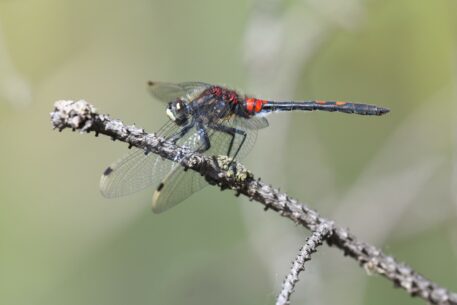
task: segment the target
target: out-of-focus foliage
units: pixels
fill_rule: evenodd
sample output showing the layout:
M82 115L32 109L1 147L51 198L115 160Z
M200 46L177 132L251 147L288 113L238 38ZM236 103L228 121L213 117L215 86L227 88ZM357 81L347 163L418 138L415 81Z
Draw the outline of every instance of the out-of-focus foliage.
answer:
M195 80L224 84L264 98L313 98L342 99L389 106L393 112L383 118L369 118L326 113L278 114L270 117L271 127L261 132L256 146L245 164L263 179L318 209L321 213L352 229L355 234L392 254L444 286L457 291L457 228L456 223L457 169L457 51L457 6L453 0L423 1L304 0L285 1L127 1L9 0L0 2L0 138L2 150L0 161L0 304L272 304L292 260L308 232L247 201L209 187L163 215L150 214L151 190L109 202L98 192L98 179L105 166L128 151L126 145L105 138L51 130L48 113L56 99L87 99L101 111L154 132L167 120L162 105L146 94L146 80L182 81ZM356 264L324 246L303 275L292 302L316 304L422 304L378 277L369 277Z

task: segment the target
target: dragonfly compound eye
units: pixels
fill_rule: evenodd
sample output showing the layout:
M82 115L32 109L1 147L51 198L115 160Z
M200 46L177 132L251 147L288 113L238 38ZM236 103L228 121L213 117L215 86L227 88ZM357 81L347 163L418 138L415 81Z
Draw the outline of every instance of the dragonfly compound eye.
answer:
M188 120L187 116L188 116L186 104L181 100L177 100L169 103L166 112L169 118L177 124L180 125L186 124Z

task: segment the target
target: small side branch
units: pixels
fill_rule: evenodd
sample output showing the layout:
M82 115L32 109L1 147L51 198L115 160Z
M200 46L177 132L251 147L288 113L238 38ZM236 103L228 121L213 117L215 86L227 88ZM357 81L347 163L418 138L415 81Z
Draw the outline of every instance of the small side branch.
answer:
M180 164L186 168L199 172L210 184L217 185L222 189L233 189L237 195L241 194L252 200L264 205L265 209L270 209L300 225L314 232L323 224L332 222L322 217L315 211L271 186L255 179L254 175L247 170L240 164L222 157L210 157L193 152L187 148L179 147L153 134L148 134L144 130L132 125L128 126L117 120L113 120L106 115L98 114L93 106L84 101L57 101L51 116L51 121L54 128L60 131L66 128L83 132L107 135L114 140L119 140L146 151L158 154L162 157L171 160L179 160ZM360 241L345 228L333 225L330 235L327 240L328 244L342 250L344 254L356 260L366 269L383 276L413 296L417 296L432 304L445 305L457 305L457 294L453 293L420 275L407 265L397 261L393 257L385 255L382 251L371 245Z
M316 252L318 246L322 245L323 241L327 239L331 235L333 227L332 223L323 223L317 228L307 240L304 246L300 250L300 252L293 262L292 267L290 272L283 283L282 289L277 298L276 305L285 305L290 304L290 297L294 290L295 286L299 279L299 273L305 270L305 262L310 260L312 253Z

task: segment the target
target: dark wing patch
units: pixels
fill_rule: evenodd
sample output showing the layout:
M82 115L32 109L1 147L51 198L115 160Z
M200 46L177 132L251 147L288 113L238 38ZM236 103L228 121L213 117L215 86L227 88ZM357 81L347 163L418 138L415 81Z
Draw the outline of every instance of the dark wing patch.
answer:
M108 167L107 167L103 173L104 176L108 176L113 170L110 166Z

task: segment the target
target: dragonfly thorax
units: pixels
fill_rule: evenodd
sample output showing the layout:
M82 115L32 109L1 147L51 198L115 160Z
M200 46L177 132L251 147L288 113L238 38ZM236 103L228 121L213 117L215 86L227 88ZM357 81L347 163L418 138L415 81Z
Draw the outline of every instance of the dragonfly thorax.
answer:
M188 108L186 103L180 99L175 100L171 102L170 101L166 110L166 112L167 116L178 125L183 125L187 123L189 114Z

